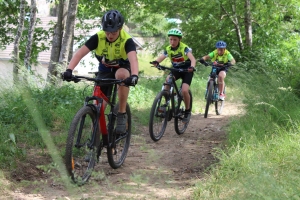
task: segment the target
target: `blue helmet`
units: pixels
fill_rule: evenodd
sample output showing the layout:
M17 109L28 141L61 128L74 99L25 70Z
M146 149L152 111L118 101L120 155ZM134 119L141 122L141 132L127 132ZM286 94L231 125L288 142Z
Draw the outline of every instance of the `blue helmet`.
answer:
M216 48L226 48L227 45L226 42L220 40L220 42L219 40L216 44Z

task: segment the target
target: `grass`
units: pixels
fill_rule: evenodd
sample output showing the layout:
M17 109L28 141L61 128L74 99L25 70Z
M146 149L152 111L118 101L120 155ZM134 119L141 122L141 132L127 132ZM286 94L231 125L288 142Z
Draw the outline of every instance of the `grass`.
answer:
M300 189L299 166L300 162L299 131L299 99L295 96L294 92L284 80L276 75L258 73L254 71L237 70L230 70L226 79L227 93L231 102L244 103L245 115L232 118L230 124L226 129L227 133L226 148L216 150L216 155L220 161L209 172L203 180L195 185L193 199L299 199ZM0 169L8 171L16 169L17 161L26 161L28 150L33 148L44 152L49 151L53 160L61 166L60 159L64 151L56 152L56 147L63 148L66 140L66 132L75 113L82 105L84 97L91 93L91 87L86 88L86 84L77 84L64 82L61 87L49 86L42 88L32 86L21 90L17 87L1 89L0 100L0 136L2 143L0 147ZM161 71L150 67L149 61L154 59L150 56L139 54L140 74L139 84L131 89L129 100L133 117L133 126L147 125L153 100L161 88L166 76ZM205 86L210 69L202 66L197 66L198 71L195 73L191 88L194 97L193 106L193 113L203 113ZM148 183L144 176L138 173L133 173L130 179L137 184ZM149 152L149 161L151 161L153 152L141 146L141 150ZM105 174L101 173L96 175L99 180L105 180ZM47 169L52 166L42 165L38 167ZM133 138L140 133L135 128Z
M299 199L300 195L299 160L300 153L299 138L300 125L299 122L299 100L289 88L284 86L285 82L278 80L275 76L269 75L267 80L265 75L251 74L251 71L239 88L240 94L244 96L245 112L245 116L233 118L227 130L228 134L227 149L218 149L216 155L221 161L207 175L206 179L198 183L195 188L193 199ZM243 75L237 74L236 78L242 80ZM241 90L245 85L249 86Z

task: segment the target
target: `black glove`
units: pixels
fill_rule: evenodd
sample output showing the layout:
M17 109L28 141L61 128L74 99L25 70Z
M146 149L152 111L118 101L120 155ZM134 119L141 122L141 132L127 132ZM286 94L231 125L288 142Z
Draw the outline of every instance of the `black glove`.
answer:
M159 61L158 63L155 59L155 61L151 61L150 64L152 64L156 66L159 65Z
M229 62L228 63L224 65L224 67L228 67L227 68L233 65Z
M191 66L188 68L188 72L192 72L196 71L195 67Z
M67 69L62 75L62 79L68 81L70 81L71 80L73 75L72 74L72 70L71 69Z
M207 66L208 66L208 63L202 58L198 60L200 61L199 62L204 65Z
M131 76L125 79L124 81L125 85L130 86L135 86L137 84L138 80L138 76L136 75L131 75Z

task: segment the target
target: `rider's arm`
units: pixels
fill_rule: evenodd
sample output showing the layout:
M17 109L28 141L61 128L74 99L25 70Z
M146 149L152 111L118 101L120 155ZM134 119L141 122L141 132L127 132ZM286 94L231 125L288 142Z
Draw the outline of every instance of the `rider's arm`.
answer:
M136 51L129 51L131 52L127 53L127 56L130 63L131 73L131 75L136 75L138 76L139 69L137 56Z
M187 55L191 62L191 66L194 67L196 66L196 60L192 53L193 52L188 52Z
M232 55L230 53L228 56L228 59L233 66L236 62Z
M156 60L159 64L161 62L167 57L163 54L159 56Z
M136 75L138 76L139 69L137 56L136 49L134 41L133 41L131 37L130 39L127 40L125 44L125 50L127 54L128 59L130 63L131 73L131 75Z
M74 69L83 57L89 53L90 51L86 45L83 46L78 50L77 51L72 58L68 66L68 69L74 70Z
M74 69L83 57L89 53L91 51L97 48L98 42L98 35L96 34L92 36L91 36L81 48L77 50L73 57L72 58L69 64L68 69L74 70Z
M202 60L206 60L205 61L210 59L211 57L208 55L206 55L202 57L204 59Z

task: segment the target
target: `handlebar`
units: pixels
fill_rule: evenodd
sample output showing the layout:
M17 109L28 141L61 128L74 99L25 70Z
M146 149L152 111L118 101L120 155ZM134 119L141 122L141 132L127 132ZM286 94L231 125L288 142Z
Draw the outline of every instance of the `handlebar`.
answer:
M108 78L95 78L84 76L79 76L73 75L71 79L64 79L63 72L61 75L63 80L70 81L72 81L76 83L82 81L80 80L85 80L94 82L100 85L111 85L115 84L124 85L125 87L124 80Z
M155 65L157 63L153 62L151 62L149 63L154 65L152 67L155 67L160 70L168 70L172 71L185 72L190 72L190 73L195 71L197 70L193 67L194 68L189 67L191 68L176 68L163 66L158 64L159 65Z
M205 65L206 66L212 66L221 68L224 67L224 68L226 67L230 67L233 65L229 62L225 64L220 64L215 61L216 62L208 62L204 61L204 63L202 63L200 62L202 61L198 60L201 64Z

